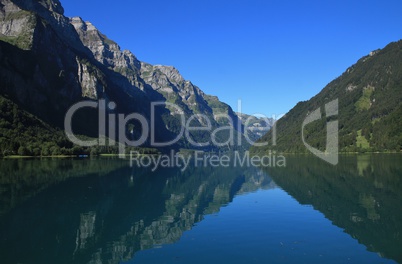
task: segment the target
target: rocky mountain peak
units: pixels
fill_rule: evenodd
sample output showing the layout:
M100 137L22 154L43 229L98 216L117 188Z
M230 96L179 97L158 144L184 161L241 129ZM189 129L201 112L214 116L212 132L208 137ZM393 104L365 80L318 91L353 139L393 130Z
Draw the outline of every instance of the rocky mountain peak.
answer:
M77 29L84 30L86 31L87 29L85 21L80 17L73 17L71 18L70 19L70 23Z
M172 66L156 65L155 64L154 68L160 71L164 74L171 80L177 83L185 81L183 77L176 68Z
M123 73L127 69L134 71L138 70L141 66L139 61L137 59L131 52L126 50L122 51L119 45L115 42L111 40L105 35L100 32L91 22L84 21L81 17L74 17L70 18L70 22L74 27L84 45L89 48L97 61L116 71L123 71Z
M5 84L0 86L0 93L8 96L45 121L60 127L66 111L71 104L84 98L114 100L119 106L118 111L122 113L139 113L149 118L151 103L164 101L180 107L188 120L192 116L202 114L208 117L214 128L227 124L228 120L217 119L220 114L227 114L233 121L235 132L242 134L244 129L238 129L237 123L240 122L230 106L204 93L201 89L184 78L174 66L153 65L139 61L130 51L121 49L119 45L100 32L93 24L79 17L68 18L63 15L63 10L58 0L0 0L0 38L4 43L0 42L0 60L4 56L4 61L12 59L13 64L0 62L0 71L3 66ZM178 132L178 117L174 115L178 109L166 107L160 109L155 123L158 128L156 137L163 141L172 137ZM82 117L81 123L77 125L81 133L92 136L96 129L96 125L87 126L95 117L89 114ZM227 130L218 135L222 140L230 134ZM19 62L32 61L28 66ZM202 124L206 119L199 118L198 123ZM88 131L88 127L95 127L94 131ZM141 131L137 128L136 135L140 135ZM29 50L29 53L24 53L20 50ZM201 137L196 133L195 138ZM187 144L183 141L180 146ZM11 57L11 53L18 54Z
M61 4L59 0L40 0L39 3L40 4L46 8L53 12L55 12L62 15L64 14L64 9ZM32 1L35 2L37 1Z
M29 50L35 41L35 37L37 43L43 42L44 36L39 37L38 34L33 34L41 28L44 29L42 33L47 34L44 25L47 27L52 28L59 39L64 43L80 53L89 55L87 48L83 46L77 34L77 33L70 23L68 18L64 16L64 10L59 0L0 0L0 21L2 24L0 28L0 36L4 42L5 41L17 46L22 49ZM49 33L46 37L50 37Z
M101 35L99 31L97 29L92 23L88 21L84 21L81 17L74 17L70 18L70 23L77 29L75 30L79 30L79 34L81 32L89 32L94 31L99 35ZM105 37L104 35L103 38Z

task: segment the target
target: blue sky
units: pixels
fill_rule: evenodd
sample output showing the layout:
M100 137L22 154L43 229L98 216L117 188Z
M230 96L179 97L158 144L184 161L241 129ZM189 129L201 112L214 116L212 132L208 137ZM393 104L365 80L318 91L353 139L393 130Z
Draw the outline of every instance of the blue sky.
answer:
M90 21L101 31L120 45L122 49L129 49L141 60L149 63L175 66L185 78L201 88L206 93L216 95L236 111L238 98L242 100L242 111L251 114L260 113L270 116L286 113L298 102L310 99L332 80L340 75L361 57L378 48L382 48L390 42L402 39L402 0L369 1L355 1L333 0L323 1L221 0L197 0L150 0L146 1L128 0L101 1L90 0L61 0L66 16L81 16L85 21Z

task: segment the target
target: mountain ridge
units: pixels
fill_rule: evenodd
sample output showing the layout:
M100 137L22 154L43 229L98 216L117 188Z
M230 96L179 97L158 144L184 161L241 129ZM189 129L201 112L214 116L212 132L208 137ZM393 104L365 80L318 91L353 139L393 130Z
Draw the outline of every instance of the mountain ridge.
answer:
M207 117L213 129L221 128L230 123L219 115L225 114L230 118L233 125L230 131L225 131L215 134L222 143L233 133L235 138L244 138L244 126L230 106L220 101L217 97L205 94L201 89L182 77L177 69L171 66L153 65L139 61L131 51L121 49L118 44L99 31L93 24L78 17L68 18L64 16L64 10L59 1L45 0L40 1L0 0L0 72L1 78L0 95L15 103L23 110L62 130L64 115L72 105L83 100L103 100L117 103L117 108L109 114L121 113L126 114L137 113L144 116L147 120L151 119L151 107L153 102L164 102L177 105L181 110L169 106L156 108L155 127L157 142L165 142L177 136L180 129L179 113L183 112L187 121L191 116L195 116L191 126L202 127ZM86 110L80 114L73 126L77 133L93 137L97 136L98 124L95 111ZM126 132L129 139L138 139L141 135L141 124L134 122ZM212 135L204 131L189 132L191 137L198 142L203 142ZM187 139L181 138L172 148L203 148L199 146L192 146ZM219 149L214 146L208 146L206 150ZM151 146L148 139L143 147ZM248 144L239 148L246 149ZM21 141L14 145L22 145Z
M259 143L270 142L266 147L252 147L252 152L263 153L273 150L281 152L299 152L304 153L308 151L302 140L303 133L307 144L321 151L326 151L326 123L332 120L338 120L338 124L339 152L372 152L395 151L400 152L402 148L402 131L400 127L402 114L402 40L390 43L382 49L374 51L360 59L340 76L332 81L317 94L309 100L300 102L276 123L276 145L272 144L274 138L271 132L262 137ZM337 116L333 117L322 118L305 126L302 132L303 122L313 112L334 100L339 100L339 112Z

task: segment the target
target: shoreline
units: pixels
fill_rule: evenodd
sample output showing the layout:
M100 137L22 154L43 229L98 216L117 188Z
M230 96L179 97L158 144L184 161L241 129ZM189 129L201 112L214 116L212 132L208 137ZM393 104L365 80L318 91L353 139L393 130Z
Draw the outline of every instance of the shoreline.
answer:
M1 157L0 158L4 160L9 159L31 159L54 158L58 159L71 158L78 158L82 159L91 158L112 157L119 157L122 155L118 154L100 154L95 156L85 155L59 155L51 156L53 155L47 156L26 156L12 155ZM340 155L365 155L386 154L402 154L402 152L367 152L363 153L359 152L341 152L337 154ZM315 155L311 153L307 153L285 152L276 152L276 154L287 155ZM141 156L146 155L159 155L157 154L141 154ZM254 153L258 155L259 155L264 153ZM125 155L128 156L130 155Z

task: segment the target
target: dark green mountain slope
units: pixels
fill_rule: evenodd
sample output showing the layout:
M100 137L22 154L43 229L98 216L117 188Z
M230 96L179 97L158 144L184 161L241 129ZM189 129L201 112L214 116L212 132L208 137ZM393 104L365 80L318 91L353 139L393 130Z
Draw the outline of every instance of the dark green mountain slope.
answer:
M68 141L63 132L52 127L31 114L23 110L16 104L10 100L0 96L0 157L12 154L27 155L54 155L67 154L66 149L70 149L73 147L71 142ZM64 146L65 150L61 150Z
M326 145L326 125L328 120L339 120L339 148L340 152L371 151L401 151L402 147L402 40L391 43L381 50L377 50L362 58L354 65L346 70L341 76L331 82L318 94L308 101L300 102L282 118L276 124L276 146L273 146L273 137L271 132L260 138L260 142L270 142L266 147L253 147L252 152L263 153L269 150L275 150L283 152L308 152L302 141L302 124L307 116L318 108L321 108L322 118L305 126L304 131L305 140L311 146L324 152ZM326 119L324 106L328 103L338 98L339 106L338 115Z

